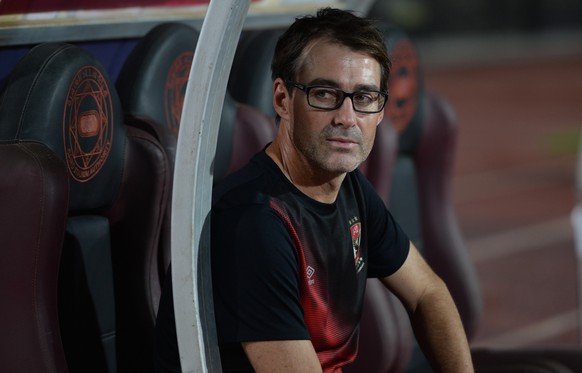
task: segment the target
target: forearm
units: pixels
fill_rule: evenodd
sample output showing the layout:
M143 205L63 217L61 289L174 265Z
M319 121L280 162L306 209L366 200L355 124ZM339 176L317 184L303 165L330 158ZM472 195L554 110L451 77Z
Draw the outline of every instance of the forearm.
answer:
M256 373L292 373L296 372L317 373L321 373L322 369L311 341L307 340L292 340L288 341L269 341L247 342L243 343L242 346Z
M473 372L470 350L464 330L456 307L446 287L442 281L438 280L433 283L430 290L425 293L415 309L411 313L410 318L416 336L419 343L435 372L460 373Z
M383 283L398 296L408 311L415 334L423 351L429 360L435 372L458 373L472 373L473 369L470 352L466 336L456 307L445 284L430 268L419 253L415 246L411 243L409 254L405 262L397 272L388 277L382 279Z

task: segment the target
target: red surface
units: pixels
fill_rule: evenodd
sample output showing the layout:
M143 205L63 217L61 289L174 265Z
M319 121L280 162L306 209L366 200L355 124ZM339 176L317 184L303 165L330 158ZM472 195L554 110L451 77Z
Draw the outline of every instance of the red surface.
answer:
M77 10L116 9L131 7L139 7L182 6L209 4L209 0L101 0L97 1L93 0L2 0L0 3L0 15L33 13L40 12ZM254 3L261 0L253 0Z
M578 137L582 128L582 57L556 59L529 59L509 64L433 69L427 68L426 83L429 89L441 93L451 101L458 115L460 126L454 180L455 207L463 235L478 272L484 300L484 313L479 332L472 344L500 347L579 345L577 264L569 216L576 202L575 181ZM488 246L482 242L498 242Z
M0 15L13 14L18 14L55 11L74 10L105 9L116 9L130 7L175 6L176 5L188 5L207 4L209 0L101 0L97 2L93 0L79 0L75 1L69 0L5 0L0 3Z

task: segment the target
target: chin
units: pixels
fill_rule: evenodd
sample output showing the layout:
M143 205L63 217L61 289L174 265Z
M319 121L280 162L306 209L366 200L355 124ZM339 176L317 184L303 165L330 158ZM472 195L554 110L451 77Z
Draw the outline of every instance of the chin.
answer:
M327 171L337 173L339 174L346 173L353 171L363 162L357 161L351 161L349 162L336 162L332 164L328 164L324 167Z

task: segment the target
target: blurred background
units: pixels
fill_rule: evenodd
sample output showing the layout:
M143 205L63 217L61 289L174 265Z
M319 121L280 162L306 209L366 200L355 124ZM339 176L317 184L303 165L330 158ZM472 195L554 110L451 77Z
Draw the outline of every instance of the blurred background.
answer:
M571 214L577 202L576 179L580 131L582 127L582 0L520 0L502 1L474 0L469 2L458 0L378 0L369 14L386 19L404 28L417 43L425 74L424 78L427 89L445 96L452 104L457 114L459 129L454 170L454 203L461 230L472 260L476 266L483 295L484 311L478 334L472 344L479 346L512 347L535 346L580 346L579 262L576 253Z

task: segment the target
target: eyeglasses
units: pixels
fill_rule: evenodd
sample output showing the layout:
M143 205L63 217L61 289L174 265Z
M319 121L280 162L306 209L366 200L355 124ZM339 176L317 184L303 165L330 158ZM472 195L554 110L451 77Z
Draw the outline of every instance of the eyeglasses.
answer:
M286 81L286 83L295 87L302 91L306 94L308 104L312 107L323 110L334 110L339 108L343 103L346 97L350 97L354 111L369 114L381 112L386 104L388 96L388 92L372 90L364 90L352 92L346 92L340 89L332 87L316 85L308 86L292 81Z

